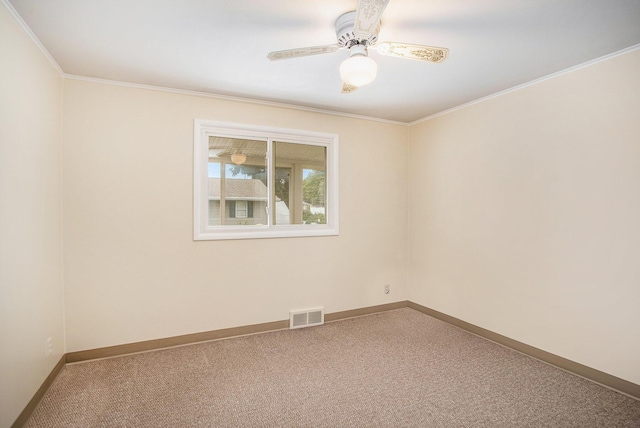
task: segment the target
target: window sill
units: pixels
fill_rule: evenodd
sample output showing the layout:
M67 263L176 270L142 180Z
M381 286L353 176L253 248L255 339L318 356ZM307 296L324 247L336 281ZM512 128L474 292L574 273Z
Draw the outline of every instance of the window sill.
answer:
M221 240L248 239L279 238L309 237L326 236L335 236L339 235L339 231L337 227L331 227L327 225L292 225L288 226L279 226L269 228L265 226L246 226L235 228L229 228L228 226L208 228L204 231L196 230L194 233L194 241Z

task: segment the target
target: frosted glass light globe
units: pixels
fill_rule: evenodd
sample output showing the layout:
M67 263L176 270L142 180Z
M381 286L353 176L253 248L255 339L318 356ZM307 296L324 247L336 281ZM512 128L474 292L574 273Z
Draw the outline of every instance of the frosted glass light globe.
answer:
M370 83L375 79L377 72L377 65L374 60L366 56L357 54L358 55L353 55L341 63L339 70L342 80L347 84L358 87L366 85Z
M239 165L244 163L246 160L246 155L241 153L236 153L231 155L231 161L235 164Z

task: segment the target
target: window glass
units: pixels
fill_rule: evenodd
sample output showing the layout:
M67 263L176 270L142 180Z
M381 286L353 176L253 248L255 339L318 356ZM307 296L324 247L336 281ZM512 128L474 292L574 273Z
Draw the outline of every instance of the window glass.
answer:
M209 140L208 157L208 226L224 226L263 225L267 223L268 189L266 159L267 142L251 140L210 136Z
M292 168L288 167L277 167L275 169L274 189L275 193L275 219L274 223L280 225L289 224L293 224L291 215L292 215L290 203L291 197L290 198L291 185L291 172Z
M326 181L325 170L309 169L303 169L303 178L302 182L303 192L303 222L306 224L326 224L326 219L325 209L326 201Z
M274 146L276 169L276 201L275 214L276 224L326 224L325 210L326 200L326 147L322 146L296 143L281 142L275 141ZM285 207L287 212L285 217Z

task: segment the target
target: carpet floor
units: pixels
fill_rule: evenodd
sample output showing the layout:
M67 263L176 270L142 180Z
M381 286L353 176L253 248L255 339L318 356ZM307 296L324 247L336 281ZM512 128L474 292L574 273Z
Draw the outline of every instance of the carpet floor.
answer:
M445 427L640 427L640 402L577 376L468 333L458 328L408 308L404 308L303 329L277 331L107 359L70 364L63 369L27 423L27 427Z

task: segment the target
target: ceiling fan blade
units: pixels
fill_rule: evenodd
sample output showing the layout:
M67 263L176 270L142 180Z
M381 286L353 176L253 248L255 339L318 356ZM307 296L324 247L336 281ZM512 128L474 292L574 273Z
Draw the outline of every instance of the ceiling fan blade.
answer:
M389 1L390 0L358 0L358 3L355 18L353 31L356 38L363 39L369 38L376 30L383 12Z
M348 84L344 82L342 84L342 88L341 92L344 93L351 93L357 90L358 88L358 87L351 85Z
M335 52L339 49L339 45L326 45L324 46L307 47L301 48L291 49L271 52L267 56L268 59L272 61L293 58L302 57L320 54L331 53Z
M379 54L384 55L436 63L440 63L447 59L449 55L449 50L446 48L430 46L418 45L404 43L384 42L375 46Z

